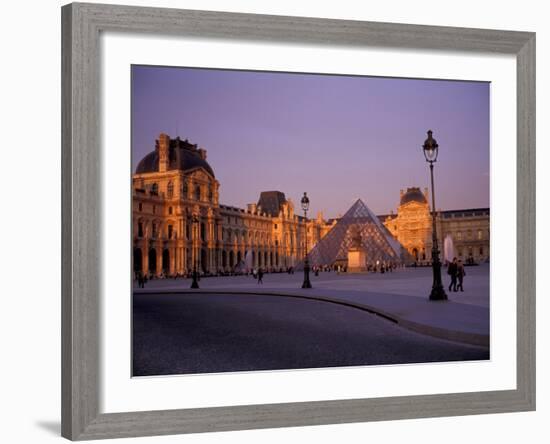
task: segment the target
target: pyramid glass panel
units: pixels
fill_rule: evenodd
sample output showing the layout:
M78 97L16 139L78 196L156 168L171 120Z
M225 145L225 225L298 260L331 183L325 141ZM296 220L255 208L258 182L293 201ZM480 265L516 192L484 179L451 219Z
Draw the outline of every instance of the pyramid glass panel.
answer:
M333 265L338 262L347 262L347 254L353 242L353 237L360 233L361 237L361 245L366 252L368 264L374 264L378 261L389 263L401 263L404 258L404 249L374 214L359 198L329 232L313 247L308 256L310 265L315 266Z

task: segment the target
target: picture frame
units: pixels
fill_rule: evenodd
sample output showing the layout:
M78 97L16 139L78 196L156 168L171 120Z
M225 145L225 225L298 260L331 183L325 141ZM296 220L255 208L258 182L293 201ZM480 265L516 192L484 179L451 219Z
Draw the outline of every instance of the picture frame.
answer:
M535 73L535 33L325 19L78 3L62 7L62 436L76 440L314 425L535 410ZM100 216L101 212L100 105L100 33L105 31L286 42L351 47L371 46L512 55L516 57L517 81L517 388L513 390L322 401L115 413L101 413L99 395L101 243Z

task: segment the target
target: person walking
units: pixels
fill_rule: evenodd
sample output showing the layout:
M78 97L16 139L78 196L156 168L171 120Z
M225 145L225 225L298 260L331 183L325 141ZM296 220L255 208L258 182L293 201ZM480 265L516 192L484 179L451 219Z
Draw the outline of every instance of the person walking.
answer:
M144 288L145 280L143 273L140 270L138 273L138 287L140 288Z
M263 284L263 272L262 268L259 268L258 271L257 275L258 277L258 284Z
M463 280L466 273L465 272L465 268L461 260L459 260L457 266L457 274L458 284L457 289L458 287L462 293L463 291ZM459 290L454 290L457 291Z
M451 277L451 282L449 286L449 291L453 291L456 292L457 290L457 274L458 268L457 259L458 258L454 257L452 262L449 264L447 272Z

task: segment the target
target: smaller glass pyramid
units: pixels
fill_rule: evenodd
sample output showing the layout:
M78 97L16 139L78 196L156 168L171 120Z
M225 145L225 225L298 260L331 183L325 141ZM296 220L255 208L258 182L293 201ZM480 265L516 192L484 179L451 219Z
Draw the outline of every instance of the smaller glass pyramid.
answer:
M354 237L357 238L357 233L361 234L361 245L366 252L368 264L376 264L376 261L400 264L403 260L403 247L389 232L361 199L358 199L346 213L341 217L333 228L313 247L308 256L310 265L317 266L332 265L340 261L346 262L348 251L354 242Z

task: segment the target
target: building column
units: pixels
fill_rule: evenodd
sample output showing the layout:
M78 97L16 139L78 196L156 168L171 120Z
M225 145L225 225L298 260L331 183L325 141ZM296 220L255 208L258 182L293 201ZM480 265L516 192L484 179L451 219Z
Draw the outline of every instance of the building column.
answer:
M148 243L146 239L143 239L141 243L142 249L142 272L143 276L146 276L148 272L148 253L149 247Z
M163 249L162 242L158 242L156 248L156 272L155 272L157 276L161 274L162 272L162 263Z
M170 255L169 262L169 272L171 275L175 274L176 270L177 246L172 246L174 247L169 248Z

